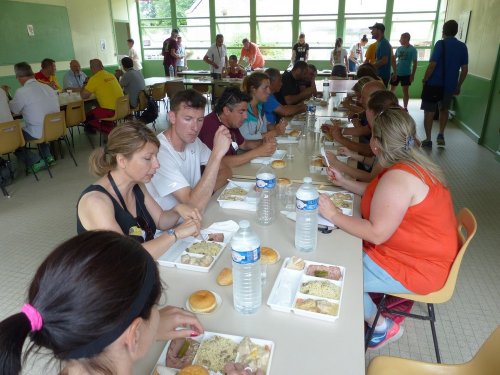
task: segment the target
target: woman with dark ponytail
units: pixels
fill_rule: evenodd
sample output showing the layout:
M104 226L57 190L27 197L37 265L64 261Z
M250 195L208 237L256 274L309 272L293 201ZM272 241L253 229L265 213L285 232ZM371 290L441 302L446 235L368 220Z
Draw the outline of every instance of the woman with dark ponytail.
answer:
M179 309L168 307L160 310L156 307L162 291L161 283L156 263L137 241L114 232L104 231L90 231L73 238L58 246L45 260L38 269L29 287L27 303L17 313L0 322L0 375L19 375L22 369L22 350L27 337L31 342L28 351L44 348L53 353L53 357L60 362L61 374L132 374L132 364L145 355L155 339L167 339L179 334L163 334L167 331L175 331L174 322L182 322L198 332L203 331L194 315ZM192 330L185 330L188 337Z

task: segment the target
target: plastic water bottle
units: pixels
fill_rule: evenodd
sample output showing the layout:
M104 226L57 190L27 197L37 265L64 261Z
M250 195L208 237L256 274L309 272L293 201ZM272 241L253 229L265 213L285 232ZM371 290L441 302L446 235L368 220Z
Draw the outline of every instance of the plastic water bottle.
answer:
M328 100L329 96L330 96L330 92L329 88L330 86L329 81L326 77L323 83L323 95L322 95L324 100Z
M260 259L260 241L257 235L252 231L248 220L243 220L239 222L239 229L231 239L232 257L233 289L233 301L235 310L240 313L245 314L253 314L258 310L262 302L261 270Z
M296 196L296 217L295 240L295 246L297 250L304 252L309 252L315 250L317 242L317 238L318 216L317 216L319 196L317 190L313 187L311 177L304 177L303 183L297 191Z
M276 184L276 177L273 171L270 167L268 161L258 170L256 177L256 186L260 191L257 206L257 220L260 225L269 225L274 219L274 192Z
M169 74L170 78L174 78L175 74L174 73L174 69L173 65L170 65L169 68Z
M306 128L310 128L308 129L314 128L315 120L316 105L315 104L314 97L311 97L307 103L306 122Z

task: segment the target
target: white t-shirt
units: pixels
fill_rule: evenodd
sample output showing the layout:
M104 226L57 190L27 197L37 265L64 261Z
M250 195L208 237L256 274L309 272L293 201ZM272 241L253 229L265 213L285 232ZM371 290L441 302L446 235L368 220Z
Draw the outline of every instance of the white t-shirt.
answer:
M129 49L128 56L129 57L133 60L133 69L136 70L141 70L142 68L141 59L139 55L136 50L133 47Z
M9 103L10 108L13 113L22 114L25 126L24 130L37 139L41 138L43 134L43 127L44 119L46 114L59 112L60 108L56 92L48 85L39 82L33 78L26 81L25 84L16 91L14 97Z
M206 55L209 59L213 61L214 61L218 66L217 70L214 66L210 66L211 73L222 73L222 70L225 64L225 57L227 56L227 52L226 47L223 43L223 45L219 47L215 44L213 44L207 51Z
M0 90L0 123L12 121L13 119L10 108L8 102L8 98L6 93L1 87Z
M207 164L212 151L198 138L192 143L186 145L184 152L177 152L162 132L158 136L160 143L159 151L157 156L160 166L150 183L146 185L147 189L158 204L165 210L169 210L178 203L172 193L182 188L190 186L193 189L201 178L201 173L200 166Z
M337 51L337 56L335 56L335 50L334 48L331 52L331 56L330 60L333 61L333 66L337 65L341 65L345 66L345 59L347 56L347 50L341 47L339 51Z
M350 50L350 57L351 55L354 56L357 60L355 61L359 64L362 64L364 61L364 47L359 43L354 43Z

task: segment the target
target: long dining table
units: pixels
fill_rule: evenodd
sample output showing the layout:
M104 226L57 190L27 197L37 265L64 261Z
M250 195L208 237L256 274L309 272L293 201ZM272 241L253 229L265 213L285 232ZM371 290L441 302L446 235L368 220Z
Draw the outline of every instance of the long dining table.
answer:
M318 232L317 250L306 253L299 252L294 245L295 223L280 212L283 208L277 201L275 220L268 227L257 224L256 212L222 208L217 201L222 189L213 195L204 213L202 227L206 228L213 223L229 220L239 221L243 219L249 220L252 228L260 238L261 246L271 247L280 253L280 261L276 264L267 266L267 280L262 291L262 305L256 314L243 315L236 312L233 306L233 292L231 286L221 286L216 283L216 277L224 267L231 268L231 256L230 245L225 249L210 271L205 273L160 266L160 274L166 286L166 303L184 308L189 295L198 289L209 289L220 295L222 303L212 314L197 315L206 331L269 340L274 343L274 352L269 374L322 374L333 373L358 375L365 374L363 307L362 241L338 228L327 234ZM289 312L276 311L266 304L283 262L290 256L297 256L309 261L345 266L345 273L339 318L334 321L325 321L299 315ZM318 132L310 131L295 147L295 156L289 167L276 171L278 176L286 176L293 179L295 189L303 176L312 176L323 190L340 190L332 185L327 186L325 176L310 174L307 153L320 147L322 141ZM150 374L157 362L165 362L159 356L165 346L165 342L159 342L135 368L134 374ZM233 179L247 182L255 179L255 172L261 166L248 164L235 169ZM354 197L354 215L359 215L359 196ZM247 167L250 172L243 177L243 172Z

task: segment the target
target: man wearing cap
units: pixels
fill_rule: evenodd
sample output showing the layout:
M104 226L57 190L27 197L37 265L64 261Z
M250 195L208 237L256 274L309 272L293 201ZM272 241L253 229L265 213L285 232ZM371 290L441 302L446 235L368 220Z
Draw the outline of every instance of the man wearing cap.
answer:
M392 54L392 48L390 44L384 35L385 31L385 26L381 23L376 23L371 27L368 28L371 30L372 38L377 40L376 59L374 66L377 68L378 76L381 77L386 87L388 86L391 74ZM393 70L396 71L395 67L394 65Z

